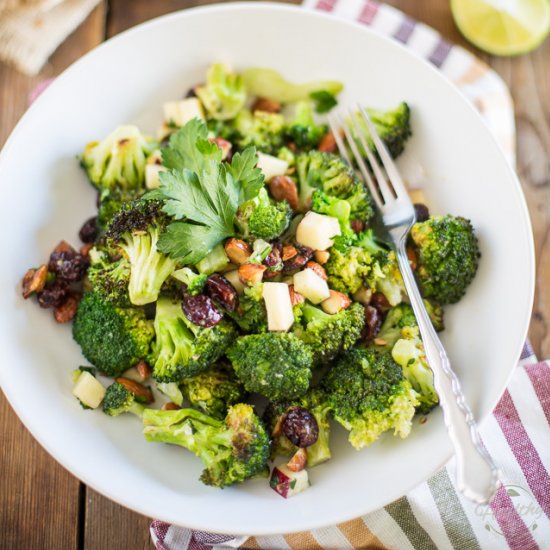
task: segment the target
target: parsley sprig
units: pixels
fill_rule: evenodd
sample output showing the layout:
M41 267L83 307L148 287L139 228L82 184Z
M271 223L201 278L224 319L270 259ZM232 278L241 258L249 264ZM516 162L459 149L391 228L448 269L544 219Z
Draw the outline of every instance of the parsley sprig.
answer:
M237 234L234 222L239 205L257 195L264 182L264 177L258 168L255 148L251 147L234 155L231 164L222 162L222 153L219 147L208 140L207 126L197 118L188 123L171 137L169 144L162 152L163 165L169 169L160 173L161 186L147 195L164 201L163 211L176 220L169 225L159 239L158 248L167 255L185 264L195 264L203 258L218 244L227 238Z

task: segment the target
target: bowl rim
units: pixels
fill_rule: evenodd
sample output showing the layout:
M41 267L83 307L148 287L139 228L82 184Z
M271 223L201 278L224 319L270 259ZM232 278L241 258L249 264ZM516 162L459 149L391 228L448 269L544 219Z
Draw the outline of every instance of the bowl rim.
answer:
M460 101L467 106L485 129L498 152L497 157L507 166L522 215L524 227L528 234L529 276L529 299L524 306L522 321L523 328L521 342L514 357L514 366L519 359L529 329L535 290L535 252L532 225L526 199L517 175L494 136L487 127L481 115L453 83L428 61L397 41L359 22L345 19L333 14L296 5L259 1L242 1L223 4L214 4L183 9L159 16L129 28L99 44L66 68L30 106L18 121L0 152L0 174L4 161L8 156L13 143L32 117L35 110L40 109L44 98L55 92L58 84L71 77L74 70L92 56L120 40L149 28L162 25L168 21L190 17L196 14L249 10L268 13L274 11L293 13L307 13L309 17L332 21L337 24L345 25L371 35L400 50L416 63L421 63L439 78L454 96L460 96ZM103 489L102 484L89 476L86 469L59 456L54 446L50 444L37 427L32 414L14 392L10 395L6 389L10 384L0 368L0 384L8 401L26 428L45 450L60 464L73 475L92 489L123 506L146 516L152 516L150 507L131 501L119 495L114 496ZM280 529L266 528L247 533L236 530L224 529L224 534L239 536L265 536L281 534ZM515 370L515 366L510 370L489 410L477 422L481 427L502 396ZM190 529L213 532L207 524L194 522L183 525L174 513L170 519L164 514L164 521ZM426 481L412 482L396 495L390 492L378 508L382 508ZM309 521L297 528L283 531L289 533L311 530L327 526L326 522ZM329 525L333 525L353 519L359 515L336 511ZM445 466L453 456L452 450L434 469L432 475ZM360 516L375 510L367 509Z

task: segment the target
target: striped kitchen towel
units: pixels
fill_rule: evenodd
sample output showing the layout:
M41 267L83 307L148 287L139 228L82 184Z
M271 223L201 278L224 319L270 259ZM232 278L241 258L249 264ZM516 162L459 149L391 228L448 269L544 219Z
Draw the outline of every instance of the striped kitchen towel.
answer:
M454 487L454 459L443 469L407 495L379 510L353 520L314 531L274 536L240 537L198 532L156 521L151 524L151 535L158 550L200 550L233 548L250 549L340 549L344 548L414 550L450 549L471 550L510 548L515 550L550 549L550 363L537 361L530 347L526 345L509 387L481 431L485 446L497 460L502 472L503 485L490 505L475 505L463 498ZM505 84L495 72L462 48L450 44L432 29L411 19L392 7L370 0L305 0L304 7L331 12L336 16L357 20L384 34L392 36L437 66L465 95L476 106L513 165L515 161L515 130L512 100Z

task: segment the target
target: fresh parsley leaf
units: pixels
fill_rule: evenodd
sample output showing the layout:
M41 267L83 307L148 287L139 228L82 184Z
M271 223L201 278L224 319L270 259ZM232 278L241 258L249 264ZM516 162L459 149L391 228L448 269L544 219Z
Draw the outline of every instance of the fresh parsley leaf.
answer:
M158 249L185 264L193 264L198 262L223 240L236 234L235 221L237 210L241 203L256 196L263 185L264 177L258 167L255 148L249 148L234 156L231 164L222 162L220 148L207 139L208 132L205 124L197 119L193 119L171 137L169 144L162 152L164 165L170 169L160 173L160 188L147 193L146 197L164 200L163 211L176 220L159 238Z
M199 174L208 160L214 160L221 163L222 151L215 143L208 142L208 131L206 126L200 119L196 118L190 121L184 126L170 137L168 148L166 147L161 150L163 165L170 169L186 169Z
M256 167L257 161L256 151L255 147L248 147L241 153L236 153L233 157L231 164L228 167L228 171L240 187L240 202L244 202L255 197L264 184L264 177L262 171Z
M321 90L310 93L310 97L315 103L315 111L318 113L325 113L331 110L337 104L337 100L335 96L329 92L325 90Z
M160 237L158 245L160 250L171 257L179 259L183 264L196 264L201 260L220 242L228 236L219 232L208 226L198 225L182 222L176 222L169 225L164 233Z

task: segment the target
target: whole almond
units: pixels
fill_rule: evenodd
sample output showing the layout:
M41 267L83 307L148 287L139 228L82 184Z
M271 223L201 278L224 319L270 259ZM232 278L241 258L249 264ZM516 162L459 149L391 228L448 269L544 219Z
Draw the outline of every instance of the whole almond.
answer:
M319 152L331 153L335 153L337 150L337 145L336 140L332 132L327 132L323 137L320 142L318 148Z
M297 186L293 179L287 176L275 176L269 180L268 185L270 193L275 200L278 201L286 200L289 204L293 211L297 211L299 204Z
M410 266L413 271L415 271L417 267L418 260L416 250L411 247L410 246L406 248L406 251Z
M136 368L137 371L142 381L144 381L151 377L152 372L151 368L148 363L144 360L142 359L137 363Z
M253 112L257 111L261 111L271 113L276 113L280 112L281 108L281 104L277 101L262 97L258 97L253 105L252 110Z
M162 405L161 410L179 410L181 407L176 404L172 402L167 402Z

